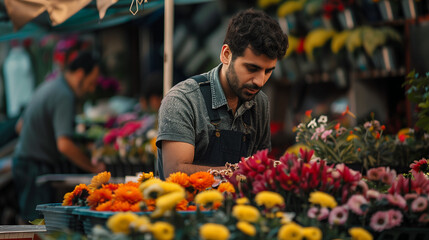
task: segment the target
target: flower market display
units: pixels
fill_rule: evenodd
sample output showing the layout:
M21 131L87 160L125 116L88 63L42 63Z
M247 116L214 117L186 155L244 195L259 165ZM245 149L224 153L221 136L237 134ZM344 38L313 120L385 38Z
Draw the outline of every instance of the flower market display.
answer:
M89 185L79 184L74 190L64 196L63 206L81 206L95 212L112 213L101 225L94 225L91 234L86 236L93 239L286 239L407 239L415 235L417 240L428 236L429 212L429 195L428 159L415 160L411 165L407 174L400 174L388 167L369 168L365 175L348 168L344 163L332 164L313 156L314 151L301 149L299 155L287 154L277 160L268 158L268 150L261 151L248 158L243 158L238 164L227 164L227 169L219 171L199 172L190 175L180 172L173 173L165 181L155 178L152 173L141 173L137 182L131 182L115 184L109 182L111 175L108 171L95 175Z

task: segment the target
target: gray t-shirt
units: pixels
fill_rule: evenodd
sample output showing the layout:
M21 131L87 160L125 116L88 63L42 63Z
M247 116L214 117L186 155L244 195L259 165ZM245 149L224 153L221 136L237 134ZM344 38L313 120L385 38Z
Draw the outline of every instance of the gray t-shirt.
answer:
M23 124L18 145L15 151L15 156L22 158L29 158L50 163L54 163L60 159L61 155L57 148L56 139L62 136L72 137L74 131L75 101L75 97L73 92L63 77L52 81L44 82L36 91L29 102L23 115Z
M156 144L158 148L158 168L162 168L162 155L160 150L162 145L162 140L185 142L195 146L194 158L198 160L198 156L203 156L209 144L209 132L216 129L210 122L204 99L200 90L199 84L194 79L188 79L173 87L164 98L159 113L159 132ZM259 92L254 99L241 104L234 115L229 107L220 83L219 74L222 64L206 73L203 74L210 82L212 97L212 109L219 109L219 115L221 120L218 129L239 131L251 135L247 156L253 155L256 151L266 149L271 149L271 143L269 105L268 98L263 92ZM246 111L250 111L250 125L243 124L243 115Z

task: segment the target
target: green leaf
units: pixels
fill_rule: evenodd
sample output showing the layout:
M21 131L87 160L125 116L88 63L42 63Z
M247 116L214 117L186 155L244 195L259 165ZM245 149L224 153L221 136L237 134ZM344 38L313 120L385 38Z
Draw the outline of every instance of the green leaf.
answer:
M29 221L30 224L35 225L45 225L45 220L43 219L36 219L32 221Z

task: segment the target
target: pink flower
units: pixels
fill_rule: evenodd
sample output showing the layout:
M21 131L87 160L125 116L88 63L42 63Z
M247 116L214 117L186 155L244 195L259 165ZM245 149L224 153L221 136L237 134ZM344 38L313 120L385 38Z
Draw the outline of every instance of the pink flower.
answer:
M388 192L392 194L396 193L399 194L405 194L410 192L409 185L409 179L406 179L401 173L396 180L397 181L394 181L392 185L389 189Z
M392 195L393 194L388 194L387 197L387 201L388 199L389 203L395 206L397 206L403 209L405 209L407 205L406 202L406 201L400 194L396 194Z
M322 135L321 134L321 139L326 142L328 136L331 135L332 131L332 130L333 129L324 131Z
M388 185L392 185L392 184L396 178L397 175L395 170L389 170L388 166L386 169L386 172L382 175L381 180L384 183Z
M424 171L428 170L428 160L424 158L422 158L422 159L418 161L416 159L411 165L410 163L410 168L417 172Z
M348 209L344 206L340 206L333 208L329 216L329 220L328 220L331 225L344 225L348 218Z
M375 168L369 169L367 173L367 177L368 179L373 181L377 181L381 180L382 177L385 173L385 168L383 167L378 167L380 168Z
M380 232L384 230L389 228L389 216L388 212L380 211L378 211L371 217L370 222L370 227L374 230Z
M420 212L426 210L428 204L428 200L425 198L421 196L419 196L412 202L411 206L411 210L414 212Z
M392 227L400 226L402 221L403 216L401 212L398 210L394 210L392 209L387 212L389 217L389 228L394 228Z
M418 221L421 223L429 223L429 214L425 213L421 215Z
M408 201L409 200L413 200L417 198L418 196L419 198L419 195L415 193L407 193L409 194L405 194L404 198Z
M329 215L329 211L326 207L318 209L320 208L316 207L312 207L308 210L307 215L308 217L313 219L316 218L320 221L326 219Z
M352 189L358 193L359 193L365 196L368 190L368 186L366 182L364 180L360 180L355 188L356 189Z
M369 200L378 200L381 196L381 195L378 191L371 189L367 191L366 196Z
M366 211L367 210L363 211L362 208L363 207L368 204L367 200L361 195L355 194L348 200L347 205L352 211L353 212L358 215L363 215Z
M116 141L116 137L117 138L119 133L119 129L111 129L108 133L107 132L103 138L103 141L105 145L111 144L112 143Z

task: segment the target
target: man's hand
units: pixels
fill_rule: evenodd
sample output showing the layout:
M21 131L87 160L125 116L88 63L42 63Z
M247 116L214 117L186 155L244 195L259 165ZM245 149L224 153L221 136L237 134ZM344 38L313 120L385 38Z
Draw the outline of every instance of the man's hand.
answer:
M94 165L92 164L91 163L90 159L78 148L70 138L66 137L59 137L57 140L57 146L59 151L64 155L72 162L79 167L86 171L93 173L98 173L106 170L106 168L105 164L100 162Z
M224 166L217 167L200 165L193 165L194 155L194 146L191 144L183 142L169 141L162 141L162 155L163 161L164 175L166 178L172 173L178 172L178 171L190 174L200 171L206 171L210 169L214 169L219 170L225 169Z

